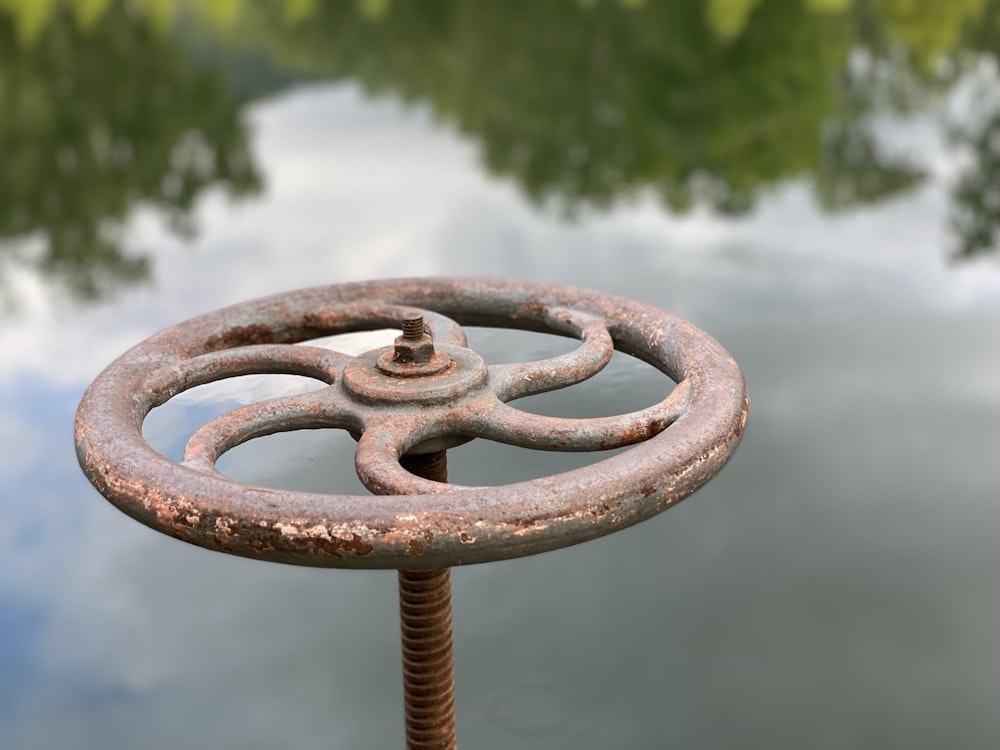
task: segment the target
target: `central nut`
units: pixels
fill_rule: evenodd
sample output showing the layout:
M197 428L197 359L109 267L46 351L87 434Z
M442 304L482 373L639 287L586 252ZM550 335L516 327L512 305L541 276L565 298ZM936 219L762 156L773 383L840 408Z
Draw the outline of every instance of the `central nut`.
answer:
M395 339L394 346L394 361L403 364L421 365L430 362L435 352L432 337L426 332L422 315L416 313L410 313L405 316L402 322L403 335Z
M394 346L371 350L352 359L344 368L342 382L344 387L353 398L369 404L426 404L451 402L486 384L489 370L481 357L465 347L446 344L436 349L420 314L409 314L402 320L403 334L395 340Z
M488 378L488 368L480 356L465 346L444 345L436 350L430 362L422 365L404 364L395 361L393 347L385 347L360 354L349 361L343 370L342 385L351 397L364 403L377 405L394 404L427 404L454 403L486 385Z
M426 331L422 315L418 313L409 313L402 320L403 334L395 339L393 350L380 356L377 362L378 369L384 373L398 377L420 377L435 374L447 368L451 361L447 355L436 352L432 338Z

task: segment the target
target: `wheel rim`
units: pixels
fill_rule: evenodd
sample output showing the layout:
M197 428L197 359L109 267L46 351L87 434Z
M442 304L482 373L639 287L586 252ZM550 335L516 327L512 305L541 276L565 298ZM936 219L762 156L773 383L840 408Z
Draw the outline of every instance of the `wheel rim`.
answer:
M662 512L702 486L723 467L740 440L749 410L745 384L736 362L711 336L666 311L617 296L573 287L476 279L405 279L317 287L250 301L195 318L151 337L112 363L90 386L77 413L76 436L80 465L100 492L127 514L172 537L228 553L294 564L328 567L419 569L483 562L526 555L571 545L624 528ZM346 429L360 436L355 467L368 489L381 497L298 492L249 486L224 477L213 468L218 455L250 439L275 432L318 427ZM402 453L440 449L476 436L542 450L597 450L631 445L630 449L579 469L498 487L467 487L436 483L409 474L398 463ZM190 440L182 464L155 452L142 436L142 422L151 409L193 386L239 375L276 372L309 376L326 385L319 390L236 409L200 428ZM595 374L607 363L613 347L649 362L678 384L661 403L635 413L599 419L549 418L521 411L507 403L523 396L569 386ZM423 378L398 378L377 369L381 349L355 358L324 349L291 345L327 335L398 326L401 316L423 312L438 352L453 364ZM540 362L488 366L467 347L462 325L526 329L581 338L577 350Z

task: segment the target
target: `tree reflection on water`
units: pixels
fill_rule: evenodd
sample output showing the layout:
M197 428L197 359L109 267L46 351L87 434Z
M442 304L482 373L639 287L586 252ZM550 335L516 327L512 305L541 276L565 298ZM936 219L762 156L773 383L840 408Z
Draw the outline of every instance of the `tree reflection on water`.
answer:
M138 206L153 206L161 212L175 231L191 232L190 214L199 196L210 186L221 187L236 197L257 191L262 181L254 165L240 111L243 103L231 97L220 74L200 65L147 15L126 12L123 6L111 5L94 17L82 17L46 3L14 3L20 10L49 8L50 16L0 17L0 98L4 103L0 126L0 231L2 260L30 263L47 276L61 282L78 298L95 298L118 286L143 280L150 274L147 258L122 248L117 235L122 224Z
M905 0L722 0L657 3L638 0L565 0L542 3L366 0L359 2L232 0L219 4L172 0L60 2L0 0L0 142L5 157L0 177L0 260L29 262L85 299L149 275L146 259L120 246L115 233L139 206L155 206L178 233L191 232L191 211L207 187L220 187L234 197L253 194L261 185L241 116L246 103L302 77L358 81L370 95L389 94L423 104L479 143L486 168L514 180L535 203L570 215L584 207L609 208L651 189L673 213L699 206L727 215L745 214L768 191L793 179L812 185L819 205L832 213L883 201L921 185L931 167L925 154L893 147L880 124L887 118L912 119L947 110L941 103L972 74L981 76L984 90L996 91L1000 25L1000 0L913 3ZM966 168L952 184L952 219L956 259L995 252L1000 210L1000 100L974 96L975 115L946 125L947 147L967 155Z

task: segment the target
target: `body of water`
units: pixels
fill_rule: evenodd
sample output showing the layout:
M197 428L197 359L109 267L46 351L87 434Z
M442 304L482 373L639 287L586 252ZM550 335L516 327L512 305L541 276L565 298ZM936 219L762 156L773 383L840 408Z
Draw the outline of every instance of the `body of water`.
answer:
M453 571L459 745L470 748L880 748L992 750L1000 745L1000 467L1000 283L996 231L1000 209L1000 2L937 3L807 1L480 3L38 3L0 2L0 720L3 748L400 748L403 731L395 574L298 568L224 556L159 535L111 508L81 475L72 444L73 414L86 386L115 357L156 331L229 303L307 286L402 276L486 276L586 286L638 299L685 317L717 338L743 367L753 406L744 442L718 478L669 513L606 538L538 556ZM259 439L234 450L220 464L231 477L260 485L361 494L348 434L311 430ZM663 376L621 353L602 374L580 386L523 401L524 409L563 416L599 416L639 409L662 398ZM258 375L196 389L150 414L145 436L168 455L220 411L298 387L293 380ZM479 441L450 451L452 481L498 485L562 471L594 457L540 453ZM491 361L535 360L570 347L562 338L473 328L469 341ZM356 352L387 340L376 332L343 344Z

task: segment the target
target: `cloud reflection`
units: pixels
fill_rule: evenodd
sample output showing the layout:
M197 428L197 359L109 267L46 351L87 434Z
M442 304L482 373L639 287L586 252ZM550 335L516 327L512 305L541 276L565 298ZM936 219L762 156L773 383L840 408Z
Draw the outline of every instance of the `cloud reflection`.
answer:
M724 736L710 709L721 704L748 737L772 737L789 701L818 721L828 688L802 689L810 674L832 674L829 691L844 691L858 680L869 703L892 717L888 737L916 737L899 718L921 704L920 669L948 669L949 656L967 666L992 640L975 629L996 548L980 530L993 527L995 478L974 467L948 468L965 453L985 462L998 404L974 397L975 408L954 409L1000 370L997 353L979 346L1000 316L1000 275L988 268L953 275L943 266L936 231L947 197L936 183L878 210L832 219L818 215L802 185L779 191L752 218L732 223L700 213L670 218L649 201L567 225L536 213L510 188L479 173L472 144L434 126L425 112L386 102L371 103L352 85L304 89L252 109L254 148L269 177L270 194L256 206L234 206L215 193L197 208L203 232L188 249L145 214L128 223L127 241L153 248L157 286L125 294L112 305L74 311L49 297L0 330L0 403L7 456L0 487L0 635L6 635L0 695L13 701L0 719L9 747L303 746L388 747L402 741L393 574L313 571L229 558L162 538L102 502L80 474L70 448L72 414L85 385L115 356L156 330L225 304L302 286L410 274L486 274L579 283L625 294L670 308L716 334L745 367L756 406L750 434L735 463L695 499L660 520L577 549L456 573L456 623L462 739L480 747L509 747L517 737L543 736L548 747L601 746L615 730L642 747L677 724L696 741ZM515 678L521 666L532 680L559 680L545 717L491 686L495 676ZM921 446L884 438L927 428L949 429L939 475L931 475ZM867 713L844 700L833 738L851 740ZM988 660L949 679L989 692ZM812 729L793 723L785 729L786 747L804 747ZM906 623L921 618L943 633L927 642ZM947 352L948 378L923 365L934 352ZM964 722L967 732L985 731L981 711ZM957 515L939 502L949 483L962 491L947 500ZM510 463L496 469L513 477L526 467ZM949 563L949 547L974 541ZM930 576L924 589L907 568ZM789 631L771 626L790 617Z

